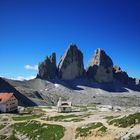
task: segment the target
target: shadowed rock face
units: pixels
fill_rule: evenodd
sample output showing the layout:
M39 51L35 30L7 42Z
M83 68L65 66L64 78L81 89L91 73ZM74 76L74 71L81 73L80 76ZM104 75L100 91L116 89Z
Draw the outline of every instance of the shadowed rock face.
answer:
M101 83L108 82L112 82L113 80L113 63L111 59L105 52L106 51L104 51L99 48L100 49L97 49L94 53L93 57L89 60L87 72L88 79L89 78Z
M56 59L56 54L55 53L51 53L53 54L49 57L47 56L45 60L39 64L39 69L38 67L39 71L37 78L38 77L44 79L55 79L57 75Z
M113 74L115 79L116 79L124 85L128 85L131 86L135 85L139 85L140 83L139 79L133 78L128 76L127 72L123 71L122 71L120 67L116 65L114 65L113 68Z
M129 78L128 74L124 71L122 71L120 67L116 65L114 65L113 68L113 72L114 78L121 82L122 84L127 85L129 82Z
M83 76L84 70L83 59L83 55L81 51L79 50L75 44L71 44L65 52L61 58L59 64L58 63L59 78L65 80L72 80Z

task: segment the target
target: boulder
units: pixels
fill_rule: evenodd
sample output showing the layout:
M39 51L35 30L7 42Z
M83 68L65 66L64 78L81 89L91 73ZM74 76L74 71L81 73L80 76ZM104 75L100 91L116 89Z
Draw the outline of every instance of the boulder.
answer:
M87 70L87 74L88 78L92 79L100 83L112 82L113 80L113 63L111 59L105 52L105 51L99 48L95 50L94 54L90 60L89 61Z
M44 79L55 79L57 75L56 59L56 54L55 53L51 53L53 54L49 57L47 56L45 60L39 64L38 70L39 68L39 72L37 76L38 77Z
M83 56L82 52L79 50L75 44L70 44L68 48L67 48L65 52L62 56L58 65L59 78L63 80L74 80L74 79L82 77L84 73L83 57Z

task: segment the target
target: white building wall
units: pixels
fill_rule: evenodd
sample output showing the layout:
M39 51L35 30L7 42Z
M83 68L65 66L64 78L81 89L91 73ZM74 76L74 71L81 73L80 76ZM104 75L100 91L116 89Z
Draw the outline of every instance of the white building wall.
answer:
M16 96L12 96L7 102L6 104L6 108L8 112L12 111L17 110L18 106L18 102L16 98L14 97Z
M10 112L18 109L18 100L14 97L16 96L12 96L8 101L2 104L0 104L0 108L1 112Z
M59 113L64 112L71 112L72 110L72 108L70 107L59 107L58 110L58 112L61 112Z
M6 104L0 104L0 111L2 112L6 112Z

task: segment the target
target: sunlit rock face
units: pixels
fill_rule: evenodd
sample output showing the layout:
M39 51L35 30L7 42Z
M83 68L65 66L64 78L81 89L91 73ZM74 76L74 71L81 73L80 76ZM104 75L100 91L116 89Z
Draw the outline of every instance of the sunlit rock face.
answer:
M82 53L77 47L75 44L70 44L66 51L65 52L62 56L58 65L59 78L63 80L74 80L74 79L82 77L84 72L83 58L83 54Z
M94 54L89 61L87 70L87 74L88 78L92 79L100 83L112 82L113 80L113 63L111 59L105 52L105 51L99 48L95 50Z

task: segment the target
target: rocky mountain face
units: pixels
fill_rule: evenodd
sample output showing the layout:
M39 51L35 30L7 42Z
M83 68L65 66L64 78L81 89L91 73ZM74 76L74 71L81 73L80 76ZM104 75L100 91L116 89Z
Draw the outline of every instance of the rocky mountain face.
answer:
M140 80L135 78L133 78L128 76L127 72L123 71L122 70L119 66L115 65L113 67L113 74L114 78L120 82L124 85L133 86L139 86L140 84Z
M39 78L46 79L50 79L48 80L53 79L55 79L57 75L56 59L56 54L55 53L51 53L53 54L49 57L47 56L45 60L39 64L39 68L38 66L39 72L37 76Z
M63 80L74 80L78 78L84 78L91 79L96 82L101 83L110 83L114 81L115 80L119 81L122 85L127 85L131 86L140 85L140 80L135 78L132 78L128 76L127 72L123 71L122 71L120 67L116 65L113 66L113 62L111 58L107 55L105 51L99 48L95 50L94 54L93 55L89 61L87 70L84 69L83 58L83 54L78 48L75 44L70 44L60 59L60 60L57 67L56 62L56 54L54 53L52 53L52 55L48 57L47 55L46 59L42 62L40 63L38 68L39 70L37 77L38 78L49 80L54 80L58 79Z
M75 44L71 44L62 56L58 65L59 78L65 80L72 80L83 76L84 70L83 59L83 55L81 51L79 50Z
M112 82L113 80L113 63L111 59L105 52L105 51L99 48L100 49L95 50L93 57L89 60L89 62L88 66L87 73L88 78L92 79L100 83L108 82Z

